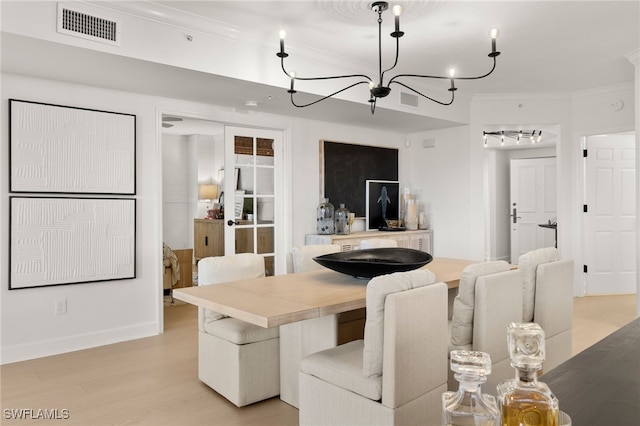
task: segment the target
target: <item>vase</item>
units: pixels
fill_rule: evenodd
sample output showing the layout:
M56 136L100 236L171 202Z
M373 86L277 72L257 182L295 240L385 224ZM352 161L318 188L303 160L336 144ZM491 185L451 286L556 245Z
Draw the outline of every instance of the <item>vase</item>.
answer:
M340 206L335 212L335 234L346 235L350 233L350 227L349 218L350 212L345 206L345 204L340 204Z
M405 228L408 230L418 230L418 223L417 204L415 199L411 198L407 198L405 208L405 219L404 217Z
M334 206L330 203L328 198L323 198L321 202L317 208L317 234L330 235L335 233L335 229L334 216L335 210Z

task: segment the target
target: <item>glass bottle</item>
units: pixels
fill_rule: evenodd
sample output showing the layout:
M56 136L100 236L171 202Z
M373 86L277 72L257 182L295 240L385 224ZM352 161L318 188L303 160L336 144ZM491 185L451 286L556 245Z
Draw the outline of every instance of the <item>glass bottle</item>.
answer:
M334 206L330 203L328 198L323 198L320 204L317 209L317 234L335 234L334 211Z
M411 194L410 194L406 200L405 209L404 223L407 230L418 230L418 222L417 203Z
M558 401L545 383L538 381L538 373L541 369L545 356L545 333L537 323L511 323L508 327L508 347L512 365L516 370L515 378L505 381L498 385L498 396L503 426L557 426L559 421L559 412Z
M345 206L345 204L340 204L340 206L335 212L335 234L346 235L350 233L349 214L349 210Z
M443 425L450 426L499 426L499 412L496 400L492 395L481 393L481 386L486 380L486 376L491 373L491 360L489 354L476 351L455 350L450 352L450 362L451 370L455 373L454 377L459 383L458 392L450 391L442 393L443 413Z

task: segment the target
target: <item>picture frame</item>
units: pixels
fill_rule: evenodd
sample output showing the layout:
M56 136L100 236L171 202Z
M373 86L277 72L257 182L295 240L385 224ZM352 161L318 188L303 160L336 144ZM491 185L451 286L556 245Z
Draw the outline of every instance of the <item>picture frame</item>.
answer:
M102 194L136 195L136 116L132 114L97 110L14 99L9 99L9 111L10 191L16 193Z
M398 220L400 209L400 196L399 181L377 180L366 180L366 231L379 230L386 227L385 220Z
M366 217L366 180L372 180L399 181L399 152L398 148L392 148L353 143L339 142L327 140L319 140L320 175L319 200L326 197L336 207L343 203L357 217Z
M136 200L129 198L76 198L54 197L24 197L12 196L10 200L10 242L9 249L10 267L9 290L128 279L136 278Z

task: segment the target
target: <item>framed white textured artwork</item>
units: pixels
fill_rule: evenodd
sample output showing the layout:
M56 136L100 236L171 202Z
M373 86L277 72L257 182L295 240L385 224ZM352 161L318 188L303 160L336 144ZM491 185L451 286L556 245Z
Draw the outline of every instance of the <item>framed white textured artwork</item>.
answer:
M17 197L10 197L10 269L9 290L49 286L135 278L135 253L136 199Z
M10 167L10 192L24 193L114 194L134 195L136 191L135 167L136 163L136 115L103 111L11 99L9 103Z

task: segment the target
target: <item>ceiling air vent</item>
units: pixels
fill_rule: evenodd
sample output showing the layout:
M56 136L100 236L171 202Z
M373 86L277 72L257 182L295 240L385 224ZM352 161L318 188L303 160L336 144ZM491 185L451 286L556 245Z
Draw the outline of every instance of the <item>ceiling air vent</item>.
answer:
M417 95L415 95L408 93L404 92L400 92L400 104L406 106L415 107L413 108L418 108L419 104L419 99Z
M57 31L61 33L75 36L91 40L98 41L114 45L120 45L120 26L119 22L90 14L80 10L72 8L66 5L58 4Z

